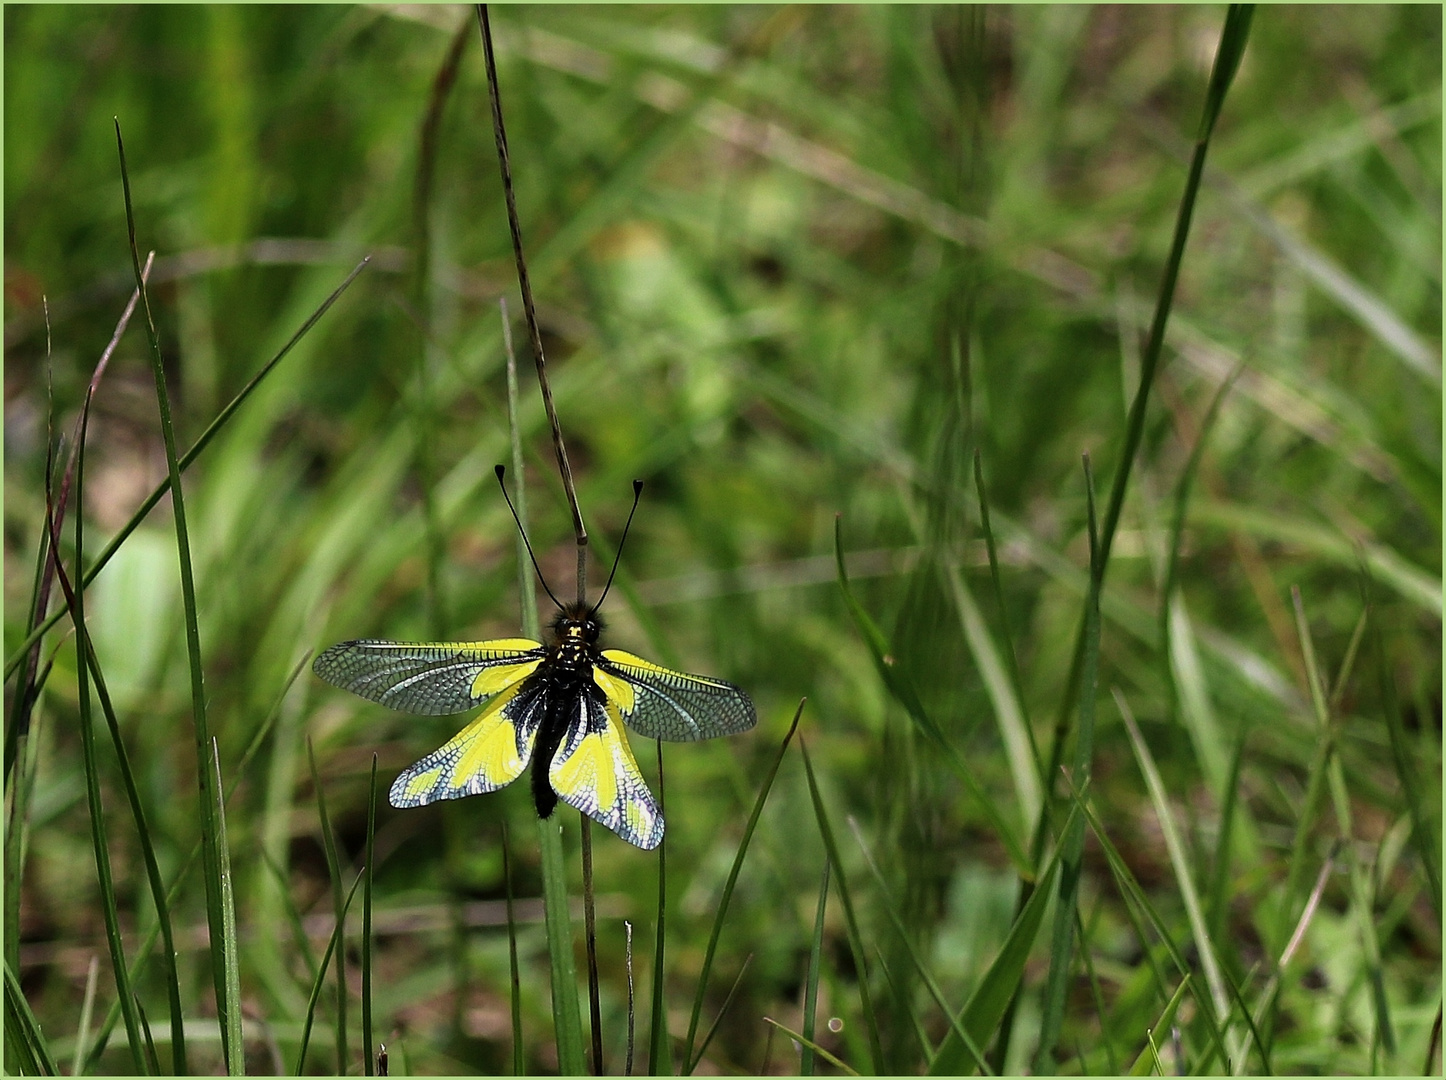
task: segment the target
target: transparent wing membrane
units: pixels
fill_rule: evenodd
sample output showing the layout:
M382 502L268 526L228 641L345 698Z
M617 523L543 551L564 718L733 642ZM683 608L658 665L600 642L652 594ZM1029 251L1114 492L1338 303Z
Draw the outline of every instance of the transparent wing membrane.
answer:
M595 667L594 678L630 728L647 737L669 741L693 741L739 733L755 727L757 719L753 704L744 690L723 680L673 671L621 650L605 650Z
M501 639L474 643L414 643L373 640L348 641L330 647L318 656L312 668L321 679L362 697L398 710L423 715L447 715L469 710L527 677L547 654L540 644L526 639Z

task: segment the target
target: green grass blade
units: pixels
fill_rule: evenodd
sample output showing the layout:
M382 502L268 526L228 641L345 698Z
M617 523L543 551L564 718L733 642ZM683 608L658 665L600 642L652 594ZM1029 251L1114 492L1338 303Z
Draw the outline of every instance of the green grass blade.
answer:
M649 1045L649 1076L672 1075L671 1042L668 1033L665 988L666 901L667 897L666 859L667 841L666 833L658 848L658 895L655 922L656 927L651 998L651 1011ZM657 757L659 816L665 815L663 753L662 741L656 741L655 745Z
M524 1075L524 1049L522 1039L521 994L515 917L509 830L505 820L502 824L502 843L509 951L510 1005L512 1032L512 1076ZM631 935L629 926L629 961ZM631 968L628 974L631 980Z
M985 544L1003 646L1002 652L1007 663L1008 684L1017 718L1011 713L1010 732L1006 732L1007 746L1017 742L1021 733L1027 743L1035 773L1032 795L1030 785L1016 781L1027 816L1026 831L1033 831L1043 804L1043 795L1040 789L1043 763L1029 716L1004 594L995 539L990 518L988 498L982 470L982 455L976 447L973 456L973 466L981 529ZM1012 750L1011 764L1018 750ZM1005 717L1000 715L1000 723L1004 725ZM1002 701L1005 697L1002 691L998 695Z
M96 750L88 665L82 662L76 665L82 753L91 838L99 882L101 908L121 1012L126 1028L132 1061L138 1074L145 1072L140 1028L125 959L112 872ZM83 414L75 478L75 557L77 565L83 565L83 494L85 418ZM86 626L83 595L72 591L67 598L70 615L78 635L84 635ZM47 495L46 518L53 549L59 550L58 526L50 499Z
M152 1075L162 1075L162 1072L151 1031L143 1005L137 996L135 1004L141 1024L147 1061Z
M1201 768L1210 786L1223 801L1231 797L1224 789L1227 767L1219 748L1221 744L1219 725L1211 705L1189 617L1177 587L1182 540L1194 478L1223 403L1245 366L1243 361L1222 382L1211 401L1176 488L1159 612L1159 635L1161 643L1161 670L1175 707L1190 732ZM1251 832L1252 847L1241 854L1251 862L1257 857ZM1223 845L1221 851L1228 856L1229 848Z
M766 774L745 827L731 868L720 897L704 955L685 1041L684 1060L684 1075L691 1075L702 1057L702 1049L694 1056L694 1043L713 961L733 892L761 814L789 745L798 726L806 699L801 699L788 730L772 763Z
M907 1016L910 1023L910 1029L922 1053L922 1059L927 1067L931 1068L936 1052L912 1002L892 974L880 948L876 944L875 951L880 967L895 999L896 1006L900 1012Z
M332 890L334 914L337 921L341 946L337 954L336 975L337 1017L334 1029L338 1075L345 1075L349 1059L346 1025L347 1001L347 987L345 975L345 939L344 910L348 900L343 896L342 871L323 791L316 765L312 743L308 736L307 743L308 760L317 802L323 844Z
M750 953L745 959L716 1017L705 1034L698 1051L699 1061L704 1056L732 1002L752 961L754 954Z
M1185 186L1178 209L1171 247L1165 264L1148 337L1141 355L1140 380L1127 417L1124 441L1100 531L1099 578L1104 580L1134 461L1145 432L1146 408L1159 364L1176 287L1214 125L1245 48L1253 10L1249 5L1230 5L1214 64ZM1088 614L1081 621L1069 673L1056 717L1055 736L1047 778L1055 777L1084 661Z
M1235 820L1241 772L1249 729L1243 725L1235 740L1224 790L1207 906L1206 924L1212 939L1227 943L1224 933L1231 863L1230 854L1230 841Z
M919 728L942 752L946 761L987 816L1021 876L1033 877L1032 866L1012 828L1008 825L993 800L983 790L971 771L926 711L911 684L896 671L891 659L891 650L887 639L853 594L844 565L840 515L835 517L835 554L838 579L850 614L874 661L876 669L889 691Z
M242 1035L239 944L235 914L234 885L226 827L224 787L220 770L218 746L213 735L211 758L215 772L217 844L220 875L224 970L226 979L227 998L234 1006L223 1016L226 1025L224 1046L231 1050L227 1056L228 1076L245 1076L244 1045Z
M45 619L55 572L59 566L49 532L42 528L29 606L28 641L33 641L25 671L16 688L12 703L11 720L5 738L4 776L8 779L14 762L18 738L29 731L30 712L35 702L39 686L36 677L40 653L40 639L36 634L38 624ZM67 503L77 462L82 428L88 421L89 408L102 378L135 310L140 295L137 289L132 294L118 321L111 338L94 368L82 406L56 505L57 534L62 533ZM47 393L46 485L52 484L55 442L49 433L53 426L53 393ZM50 379L51 361L47 303L47 378ZM153 252L142 269L142 277L148 280L154 259Z
M1100 845L1116 882L1127 902L1127 910L1142 912L1160 939L1165 950L1181 976L1190 974L1190 966L1174 941L1170 929L1148 898L1144 890L1113 843L1099 818L1086 799L1077 791L1072 791L1072 797ZM1205 1024L1212 1046L1211 1053L1224 1059L1228 1057L1219 1027L1213 1021ZM1209 1018L1213 1007L1210 1000L1203 998L1192 981L1190 993L1203 1017ZM1172 993L1162 973L1151 959L1154 978L1164 1000ZM1137 926L1136 932L1148 957L1150 953L1141 928Z
M274 705L261 725L257 729L241 758L236 771L237 776L226 793L227 802L232 797L243 776L247 775L249 766L277 720L285 697L303 669L308 665L312 654L305 652L290 673ZM180 894L181 888L200 856L202 842L198 838L165 894L167 907L174 907ZM90 1052L87 1066L93 1065L99 1054L104 1050L109 1037L120 1017L119 1002L112 1002L94 1047ZM131 969L131 979L133 983L138 981L160 935L159 926L153 926L142 943ZM262 853L264 858L278 876L284 880L284 876Z
M372 927L376 808L377 802L377 775L378 755L373 752L369 787L367 825L363 874L363 914L361 956L361 1020L364 1045L363 1055L364 1075L373 1075L373 1049L375 1045L373 1027L372 974Z
M1389 736L1394 762L1412 824L1411 840L1423 867L1438 920L1442 916L1441 843L1436 828L1437 819L1431 812L1431 800L1424 794L1415 763L1416 751L1410 746L1400 710L1395 683L1385 650L1384 635L1373 599L1373 580L1363 567L1360 578L1378 679L1381 705Z
M957 1026L972 1037L976 1044L986 1044L1003 1019L1021 984L1026 964L1050 903L1052 886L1060 864L1061 855L1058 848L1042 872L1028 900L1018 914L997 956L957 1017ZM968 1067L966 1042L951 1029L941 1044L929 1070L930 1075L954 1075ZM1071 827L1078 810L1072 810L1065 824Z
M967 1049L975 1067L985 1074L993 1074L976 1040L962 1027L924 961L919 954L889 891L884 876L866 845L856 822L850 816L849 825L877 884L885 908L903 944L917 973L939 1008L949 1020L951 1026L950 1035L957 1040ZM806 1033L811 1037L813 1033L806 1028Z
M811 938L808 965L804 986L805 992L803 1011L803 1033L805 1037L801 1054L799 1072L801 1076L810 1077L814 1075L814 1058L813 1043L816 1033L816 1014L818 981L820 970L829 880L830 861L826 857L821 876L813 933Z
M167 465L178 552L188 660L190 669L192 714L196 752L204 880L216 1003L223 1037L223 1051L229 1074L243 1069L241 1047L230 1045L230 1014L240 1008L240 1001L231 999L228 992L236 973L227 970L223 944L227 918L234 922L234 912L224 910L216 816L220 792L212 789L218 766L213 759L214 745L209 731L198 625L197 604L180 469L159 339L140 265L129 179L119 121L115 123L132 264L145 318Z
M175 959L176 955L170 910L141 799L113 706L90 635L87 629L80 636L79 642L92 675L119 764L124 789L134 822L160 931L165 946L167 987L170 1012L173 1066L176 1075L188 1075L180 991Z
M884 1071L882 1047L869 987L869 977L866 956L843 866L812 767L805 743L800 735L800 748L803 756L810 794L818 825L831 863L837 876L836 885L843 910L851 949L856 967L861 1006L868 1034L873 1075L882 1075Z
M82 619L77 625L77 657L80 666L87 670L94 684L118 760L123 786L135 825L160 930L167 947L167 982L172 1039L173 1067L178 1076L187 1073L183 1021L175 959L176 953L169 908L140 795L101 667L88 628ZM80 559L83 507L81 500L85 443L92 395L88 391L76 427L76 439L65 481L74 481L76 499L77 563ZM83 603L63 566L57 560L53 567L68 606L74 612L83 612ZM52 519L50 532L53 540L59 534L59 521ZM81 1047L77 1052L77 1064L83 1063L87 1055ZM93 391L102 370L99 366L90 386ZM109 356L102 357L102 366Z
M1116 1075L1120 1072L1114 1048L1114 1040L1109 1026L1108 1014L1093 958L1090 933L1076 908L1076 939L1079 944L1079 952L1085 968L1100 1028L1100 1039L1105 1051L1109 1074Z
M1168 1031L1172 1023L1179 1004L1185 995L1191 976L1187 973L1165 1006L1156 1022L1146 1033L1146 1044L1136 1058L1127 1075L1136 1076L1150 1076L1159 1063L1158 1055L1155 1051L1153 1039L1154 1034L1163 1031Z
M1230 1014L1230 1003L1189 864L1183 840L1180 836L1159 770L1123 695L1116 689L1114 695L1160 824L1171 864L1186 912L1192 935L1215 1009L1214 1023L1224 1023Z
M560 1072L565 1075L581 1075L585 1068L575 964L560 823L556 818L537 821L543 881L546 932L551 969L551 990L556 1044ZM529 526L518 414L517 382L505 304L501 305L509 363L508 392L508 421L512 446L514 487L513 503L521 526L517 543L519 592L522 598L521 620L524 636L538 641L540 632L532 570L522 536Z
M247 383L214 418L192 445L179 459L179 471L184 473L265 379L321 318L370 262L369 256L358 263L342 282L303 323L285 344ZM126 540L172 488L169 476L150 493L137 510L111 539L81 578L82 588L88 588ZM30 648L63 617L64 611L56 611L44 619L7 657L3 676L7 681L14 673Z
M302 917L293 900L289 889L284 889L282 894L285 898L284 910L292 933L292 938L296 952L307 972L309 979L314 979L318 968L318 963L311 947ZM275 879L283 885L287 884L286 873L266 851L262 849L260 856L262 863Z
M1061 834L1062 873L1051 943L1050 967L1045 988L1040 1038L1034 1063L1036 1072L1044 1075L1053 1071L1055 1049L1063 1021L1069 973L1073 960L1073 935L1082 867L1084 821L1074 818L1071 829ZM1097 525L1094 484L1089 457L1085 454L1083 461L1087 506L1090 561L1090 584L1086 599L1077 705L1079 718L1071 780L1078 787L1087 783L1092 770L1095 702L1098 688L1100 625L1100 597L1107 554ZM1056 755L1063 741L1056 739Z
M571 923L570 919L560 822L554 818L538 820L539 843L542 851L545 921L552 975L551 991L556 1042L560 1073L564 1075L582 1075L586 1070Z
M38 714L32 712L32 728L26 739L13 774L7 773L6 788L10 796L10 815L6 822L4 856L4 959L14 967L19 964L20 912L25 866L27 861L30 835L30 824L40 746ZM36 685L43 685L53 664L53 659L42 671Z
M362 879L359 875L348 892L342 913L343 919L338 921L329 939L312 985L304 1018L302 1034L296 1065L292 1074L298 1076L303 1074L315 1013L324 985L329 964L340 940L345 915Z
M42 1033L12 967L6 962L4 972L4 1006L6 1071L18 1075L58 1075L58 1070Z
M75 1047L72 1057L72 1075L80 1075L82 1064L86 1056L86 1046L89 1039L90 1028L99 974L99 959L93 952L89 961L76 1036Z
M803 1035L767 1017L763 1017L764 1021L781 1031L802 1046L812 1051L848 1075L858 1077L860 1073L827 1050L821 1047Z

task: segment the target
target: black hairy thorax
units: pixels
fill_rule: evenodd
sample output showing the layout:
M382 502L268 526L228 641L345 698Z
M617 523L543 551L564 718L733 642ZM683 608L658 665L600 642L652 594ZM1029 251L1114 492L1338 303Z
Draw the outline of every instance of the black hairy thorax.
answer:
M541 818L549 818L559 799L548 777L552 760L573 725L594 714L584 703L587 698L605 709L605 696L592 678L594 662L599 653L598 643L603 627L603 621L584 604L572 604L559 610L550 627L550 654L519 690L519 695L538 694L546 697L541 724L537 733L530 779L536 809Z

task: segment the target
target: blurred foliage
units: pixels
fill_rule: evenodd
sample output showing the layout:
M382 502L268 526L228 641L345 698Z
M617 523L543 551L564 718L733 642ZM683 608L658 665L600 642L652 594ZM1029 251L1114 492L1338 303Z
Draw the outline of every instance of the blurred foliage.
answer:
M844 819L857 818L917 946L956 1010L982 977L1013 919L1020 885L986 817L886 693L833 580L833 519L841 513L855 592L892 641L894 661L1021 837L1031 824L954 578L976 602L997 655L1017 655L1024 713L1046 760L1083 605L1088 562L1081 452L1108 490L1220 25L1220 7L506 7L493 16L520 214L558 403L602 580L628 507L631 478L648 483L607 614L614 644L742 684L760 708L754 735L667 749L670 1027L681 1036L718 895L759 783L798 701L865 931L888 1068L914 1073L949 1026L911 969ZM1330 876L1299 955L1281 978L1271 1064L1283 1072L1419 1071L1440 1003L1440 918L1410 836L1414 816L1439 846L1441 715L1441 10L1431 6L1263 7L1218 127L1106 590L1092 799L1112 840L1183 947L1189 930L1158 820L1109 687L1126 697L1165 781L1202 893L1215 873L1225 767L1243 745L1216 949L1248 1002L1257 1003L1304 902L1285 882L1314 880L1342 826L1338 802L1308 818L1298 867L1292 847L1319 739L1290 592L1298 587L1321 668L1335 680L1362 612L1359 560L1370 567L1383 660L1362 644L1332 714L1360 898L1345 871ZM184 447L366 252L373 263L186 476L211 718L226 779L303 654L348 637L477 639L516 634L515 537L490 469L508 456L499 295L520 314L475 24L441 115L427 212L414 209L421 129L439 67L470 8L9 5L5 25L5 631L7 656L22 640L44 505L48 388L59 433L68 427L132 285L111 118L124 127L142 251L157 250L152 294ZM395 1073L497 1072L511 1059L500 823L513 823L527 1067L554 1068L537 861L525 784L500 794L377 817L376 1018ZM293 1061L310 974L291 938L294 908L319 955L330 929L327 866L302 746L311 737L343 862L361 863L371 753L386 780L456 730L459 720L404 717L322 686L301 677L226 814L237 880L250 1066L264 1072ZM185 654L167 501L123 547L91 589L88 610L167 875L195 843L196 807ZM703 1019L709 1023L747 955L754 958L702 1070L794 1071L799 1060L762 1016L798 1029L823 851L800 762L789 751L733 897ZM73 643L60 632L32 736L39 754L21 906L20 982L63 1068L72 1052L88 961L103 945L80 769ZM1067 1012L1058 1068L1102 1072L1134 1059L1165 1002L1099 846L1089 842L1079 911L1105 1014L1082 967ZM131 328L94 400L86 488L92 554L165 475L143 333ZM621 1072L626 1006L623 918L633 920L640 1016L645 1013L657 863L604 833L595 846L606 1056ZM571 577L572 537L520 331L532 539L551 582ZM828 907L818 1011L820 1044L858 1067L867 1061L852 959L837 903ZM1188 502L1174 611L1161 619L1174 493L1213 396L1238 363ZM139 932L154 921L133 836L110 829L124 925ZM208 987L199 878L176 909L189 1001ZM1031 1062L1047 942L1038 942L1003 1067ZM994 603L971 468L979 450L1000 551L1005 610ZM1164 1061L1205 1050L1188 998ZM164 995L154 963L139 988L159 1039ZM219 1063L214 1025L190 1052L206 1068ZM1399 700L1402 742L1393 753L1384 682ZM1402 758L1420 776L1417 806L1398 775ZM335 1068L319 1028L311 1067ZM441 553L429 599L429 528ZM97 1071L126 1061L117 1035ZM413 267L422 221L429 265ZM651 782L653 749L633 740Z

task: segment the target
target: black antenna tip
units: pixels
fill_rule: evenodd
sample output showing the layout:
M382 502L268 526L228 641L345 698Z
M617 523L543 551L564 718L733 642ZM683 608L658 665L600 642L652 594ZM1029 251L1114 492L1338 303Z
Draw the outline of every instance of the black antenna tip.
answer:
M635 479L633 482L633 489L635 496L639 495L643 487L643 479Z
M499 483L503 480L505 472L505 465L498 463L500 464L495 465L495 473Z

